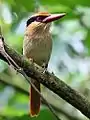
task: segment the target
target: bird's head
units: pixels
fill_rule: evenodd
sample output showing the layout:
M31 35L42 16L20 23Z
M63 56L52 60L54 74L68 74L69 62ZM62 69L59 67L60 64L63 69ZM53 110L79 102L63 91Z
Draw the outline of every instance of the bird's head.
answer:
M46 12L39 12L39 13L32 15L27 21L26 26L32 29L33 30L39 30L39 29L44 30L47 29L45 30L49 30L50 26L50 23L61 18L65 16L65 13L57 14L50 14Z

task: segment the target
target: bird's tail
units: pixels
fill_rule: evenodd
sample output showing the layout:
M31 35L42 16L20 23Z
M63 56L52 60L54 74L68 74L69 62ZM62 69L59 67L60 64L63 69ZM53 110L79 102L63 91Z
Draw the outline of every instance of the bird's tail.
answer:
M40 96L35 89L31 86L30 91L30 95L31 99L30 100L30 113L32 117L37 116L39 114L40 108ZM33 79L32 78L32 82L39 91L40 91L40 83L37 81Z

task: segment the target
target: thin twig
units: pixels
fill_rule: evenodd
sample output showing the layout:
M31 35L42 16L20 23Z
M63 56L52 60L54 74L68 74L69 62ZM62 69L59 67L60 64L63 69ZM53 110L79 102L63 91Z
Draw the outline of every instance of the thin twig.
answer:
M15 70L17 70L17 72L21 73L25 78L27 81L36 91L39 95L44 101L50 110L57 119L57 120L62 120L56 115L55 111L53 109L50 104L48 103L47 100L43 97L43 95L39 92L39 90L36 88L36 86L32 83L32 81L28 79L28 76L26 75L22 68L19 67L15 62L13 63L13 61L12 58L9 56L9 58L15 66L13 66ZM9 62L10 63L10 61ZM16 66L16 67L15 67Z
M43 96L38 90L35 86L31 81L31 80L28 79L28 77L22 69L18 69L18 72L22 74L25 78L30 85L31 83L31 85L36 91L39 95L44 101L50 110L54 115L57 119L57 120L61 120L56 114L56 113L49 103L47 101Z
M23 70L23 69L18 66L15 62L16 61L12 61L14 60L5 52L4 46L3 42L4 44L4 39L1 35L0 40L0 46L1 50L0 48L0 53L5 57L10 65L14 67L14 69L18 71L20 73L25 77L29 84L31 84L31 86L35 89L42 99L43 99L50 110L57 119L57 120L61 120L56 114L52 107L51 106L47 101L38 90L35 86L28 78L28 77Z

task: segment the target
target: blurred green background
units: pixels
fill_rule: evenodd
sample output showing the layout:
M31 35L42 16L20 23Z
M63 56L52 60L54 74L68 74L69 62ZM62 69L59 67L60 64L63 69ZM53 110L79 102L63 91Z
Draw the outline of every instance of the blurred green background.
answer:
M53 48L51 58L49 64L48 70L51 72L53 71L55 75L64 81L73 88L79 91L83 94L90 100L90 87L89 89L90 83L90 39L89 41L90 35L90 0L0 0L0 24L2 28L3 34L5 38L6 43L8 44L22 54L22 46L25 28L26 24L25 24L27 19L34 13L37 11L47 11L51 13L55 13L66 12L67 14L65 17L60 20L59 20L52 24L51 31L53 38ZM28 90L29 86L25 79L19 74L18 74L10 67L4 62L0 60L0 120L31 120L29 119L38 120L55 120L54 116L53 115L47 107L43 104L42 103L41 108L40 115L36 118L31 118L28 116L29 110L29 101ZM44 96L50 104L52 104L58 116L64 120L89 120L84 116L77 110L69 104L44 87L42 87L42 92Z

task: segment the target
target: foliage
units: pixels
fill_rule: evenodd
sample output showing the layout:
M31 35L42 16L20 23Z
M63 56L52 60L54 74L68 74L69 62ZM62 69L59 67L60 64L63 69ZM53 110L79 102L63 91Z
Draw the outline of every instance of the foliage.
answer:
M51 13L56 13L65 12L68 14L62 19L52 24L51 30L53 38L53 49L51 58L49 63L49 67L48 69L49 71L53 71L58 77L64 80L74 88L77 89L89 98L90 96L89 87L90 79L89 81L90 65L90 39L89 41L90 35L90 0L36 0L0 0L0 26L1 24L3 30L3 34L7 43L19 52L22 53L22 46L24 34L25 27L25 23L28 17L38 10L45 11L47 11ZM31 119L26 115L28 112L28 105L29 97L12 87L8 86L4 84L0 84L0 114L1 116L0 120L12 120L16 119L18 120ZM19 74L18 76L15 71L10 68L8 68L7 64L1 61L0 62L0 79L20 87L24 86L23 87L23 89L28 90L28 85L24 78ZM57 107L60 106L60 109L63 108L63 111L65 111L69 114L75 109L68 105L64 102L65 101L60 100L53 94L49 91L46 88L42 87L43 94L45 95L45 98ZM40 120L43 119L47 119L49 120L54 119L51 113L44 106L41 107L41 112L39 117L34 119ZM73 116L77 116L77 112L79 114L78 116L83 120L87 119L86 118L81 116L80 112L75 111ZM66 120L67 120L68 116L64 113L59 112L59 115Z

